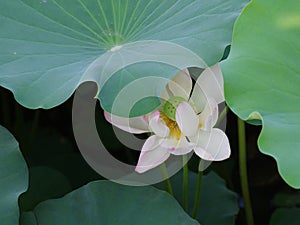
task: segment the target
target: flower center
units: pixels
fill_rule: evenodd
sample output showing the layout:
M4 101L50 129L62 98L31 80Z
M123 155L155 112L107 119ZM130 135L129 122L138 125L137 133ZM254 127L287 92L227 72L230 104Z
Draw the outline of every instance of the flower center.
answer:
M184 98L177 96L173 96L166 102L165 103L163 107L163 113L170 119L174 121L176 121L176 110L179 104L186 101Z
M175 138L178 140L181 138L181 131L176 121L174 121L167 116L163 111L160 115L160 117L169 129L170 131L170 137Z
M176 121L176 110L179 104L182 102L187 101L183 98L178 96L174 96L164 103L164 104L161 111L160 117L162 120L170 130L170 137L175 138L178 140L181 138L181 131Z

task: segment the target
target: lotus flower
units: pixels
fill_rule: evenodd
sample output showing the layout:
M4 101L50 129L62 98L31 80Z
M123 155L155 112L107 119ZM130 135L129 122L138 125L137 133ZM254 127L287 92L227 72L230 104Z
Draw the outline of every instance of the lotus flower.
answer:
M106 120L115 126L125 131L136 134L148 132L152 134L145 142L142 148L140 156L135 170L140 173L145 172L159 165L168 159L171 154L176 155L183 155L193 151L202 159L208 161L220 161L230 157L230 147L228 139L225 133L221 130L214 127L218 118L218 104L224 101L223 86L223 79L218 63L214 66L204 70L197 80L193 88L192 80L187 70L181 71L169 82L163 91L161 96L162 102L161 106L149 114L140 117L126 118L117 116L104 112Z

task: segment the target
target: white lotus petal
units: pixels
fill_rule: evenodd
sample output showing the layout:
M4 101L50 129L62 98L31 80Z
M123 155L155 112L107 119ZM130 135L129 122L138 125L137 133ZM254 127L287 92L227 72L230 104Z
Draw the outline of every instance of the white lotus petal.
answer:
M202 129L207 130L211 130L216 123L218 119L218 105L216 101L212 98L209 98L206 105L205 106L204 110L200 113L198 117L201 130Z
M186 136L191 136L195 134L198 128L199 122L198 118L195 112L188 102L183 102L179 104L176 110L176 121L182 133Z
M207 102L207 97L204 93L203 91L197 83L195 83L193 91L189 100L190 104L193 106L196 113L200 113L204 108Z
M193 138L193 141L196 142L196 146L194 150L197 155L201 158L208 161L220 161L226 159L230 156L230 151L231 153L229 141L226 135L222 130L216 128L212 128L211 132L203 131L199 130L197 136Z
M171 79L167 86L169 89L170 95L169 93L169 98L173 96L178 96L182 97L187 100L188 100L192 89L192 80L187 69L186 70L180 71L175 77ZM168 90L165 90L167 91L163 93L168 93Z
M159 137L155 135L153 135L147 139L143 147L139 158L138 163L135 169L136 172L141 173L145 172L151 169L156 167L162 163L166 160L167 160L170 155L169 151L161 146L162 139Z
M106 120L113 125L125 131L132 133L136 133L136 134L148 132L150 131L147 123L147 119L146 116L136 117L129 118L121 117L114 115L111 114L105 111L104 110L104 115Z
M224 101L224 85L222 73L220 69L219 64L215 64L215 65L204 70L202 74L198 77L197 82L207 96L214 98L217 102L218 104Z
M195 146L195 144L189 143L186 138L187 137L183 136L178 140L175 138L167 138L161 143L162 147L167 148L171 154L178 155L183 155L188 153L192 151Z
M218 104L224 101L224 85L222 73L220 69L219 64L217 64L213 66L205 69L198 78L194 87L190 100L194 104L197 109L198 110L202 111L206 103L208 98L214 98Z
M160 112L157 110L154 111L154 112L149 115L149 127L152 132L153 132L157 135L161 137L167 137L169 134L169 129L165 124L161 122L160 117Z

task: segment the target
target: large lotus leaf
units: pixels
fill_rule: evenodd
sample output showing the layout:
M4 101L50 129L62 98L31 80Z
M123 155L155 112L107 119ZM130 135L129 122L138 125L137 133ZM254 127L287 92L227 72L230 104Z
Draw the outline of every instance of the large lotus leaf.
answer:
M228 189L224 180L219 177L216 173L211 172L203 177L201 188L199 206L198 210L197 219L202 225L235 225L235 218L239 211L237 194ZM192 214L194 203L197 184L198 176L196 173L189 171L188 196L188 209L191 215ZM183 179L182 173L178 173L170 179L174 193L175 197L178 201L182 203L183 197L182 183ZM162 188L165 186L161 183L156 186Z
M138 187L124 186L107 181L95 181L72 192L60 199L46 201L41 203L34 209L33 213L26 213L21 218L21 224L29 224L29 220L33 224L46 225L60 224L69 225L79 224L92 225L98 224L113 225L125 224L136 225L164 225L168 224L177 225L185 225L183 224L195 225L200 224L188 216L174 199L165 192L156 189L150 186L146 187Z
M14 225L18 224L19 218L19 214L18 199L21 194L26 191L28 183L28 172L26 164L21 153L17 142L11 134L4 128L0 125L0 218L1 224L10 225Z
M225 81L225 97L229 106L237 115L243 119L261 119L263 126L261 134L258 140L259 149L264 153L274 157L278 164L279 171L284 180L291 186L296 188L300 188L300 174L299 170L300 152L300 96L299 92L300 82L300 65L299 61L300 45L299 36L300 38L300 1L262 0L253 0L245 9L237 21L234 30L232 48L228 59L221 64L222 69Z
M147 76L157 67L163 66L164 70L160 77L170 78L170 74L174 75L174 68L178 70L188 66L198 66L203 67L216 63L221 57L226 46L230 43L233 24L245 3L245 0L213 0L209 1L199 0L170 0L166 1L156 0L149 1L133 0L83 0L0 0L0 84L13 92L17 101L28 108L51 108L65 101L82 82L90 80L97 82L101 89L113 74L119 72L119 77L113 92L119 91L127 84L133 80ZM153 66L139 66L124 77L122 71L126 66L147 61L154 62ZM99 95L106 110L111 110L112 99L107 97L111 93L103 92ZM157 96L159 91L152 92ZM152 104L157 105L155 100Z
M270 221L270 225L287 225L285 224L294 225L300 225L300 209L298 208L278 208L273 214Z

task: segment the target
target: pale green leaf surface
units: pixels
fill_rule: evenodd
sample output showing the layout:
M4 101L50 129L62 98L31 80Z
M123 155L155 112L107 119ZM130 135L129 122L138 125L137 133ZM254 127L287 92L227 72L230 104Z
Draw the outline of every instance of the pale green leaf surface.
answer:
M230 43L233 24L246 1L232 0L228 1L216 0L211 1L195 0L144 1L140 0L114 0L110 1L98 0L13 0L9 1L0 0L0 85L12 91L17 101L28 108L51 108L65 101L83 81L96 81L101 89L114 73L119 72L116 76L122 76L122 69L129 65L147 61L160 63L167 64L160 76L169 79L175 68L178 70L190 66L206 67L214 64L221 59L224 49ZM151 72L148 67L137 67L130 76L117 79L118 84L114 91L120 91L124 86L133 80L148 76ZM109 93L102 91L100 95L101 102L106 110L111 111L113 100ZM151 94L157 95L158 90L152 90ZM153 108L157 103L153 103L148 107Z
M291 186L296 188L300 188L300 175L299 171L300 151L300 103L300 96L299 92L300 82L300 66L299 62L300 44L299 40L300 34L300 1L258 0L254 0L246 7L237 21L234 30L232 48L228 58L221 65L224 76L225 88L225 97L228 105L238 116L245 120L250 119L262 119L263 128L258 141L259 148L262 152L275 158L278 164L279 171L284 180Z

